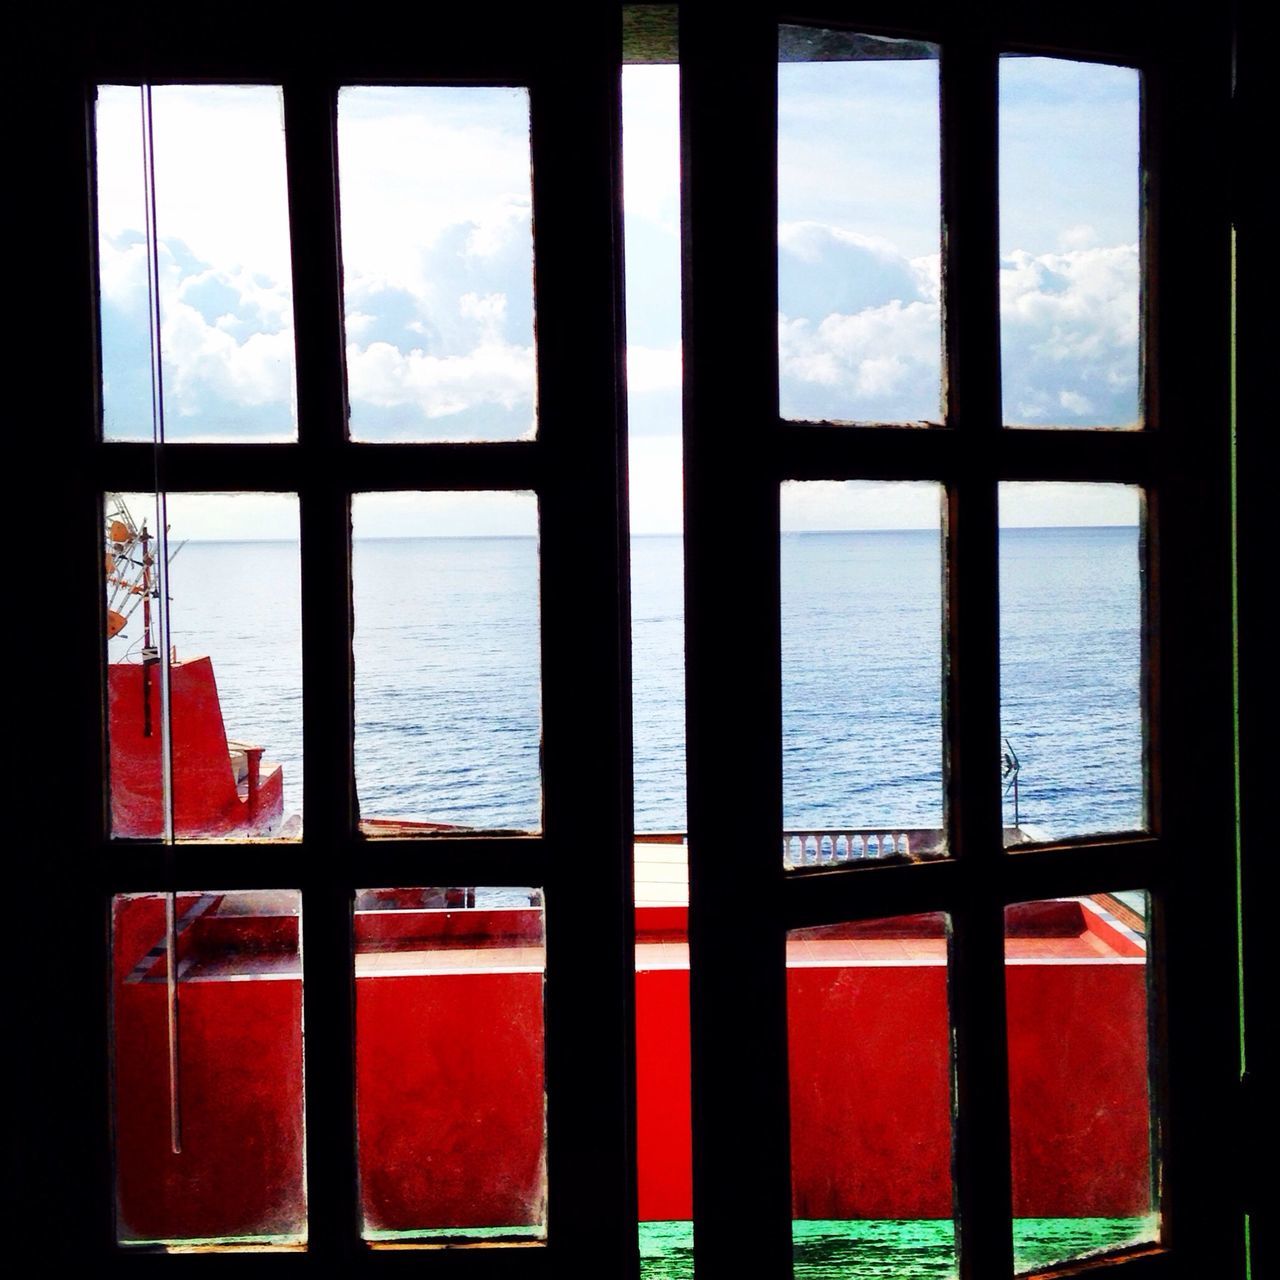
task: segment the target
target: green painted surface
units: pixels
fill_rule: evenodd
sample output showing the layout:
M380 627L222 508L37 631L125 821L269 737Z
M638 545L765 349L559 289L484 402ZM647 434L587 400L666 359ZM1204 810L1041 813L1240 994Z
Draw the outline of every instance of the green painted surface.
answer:
M1054 1263L1156 1241L1158 1237L1158 1221L1154 1214L1146 1217L1114 1219L1092 1218L1066 1219L1014 1219L1014 1251L1017 1270L1023 1272Z
M914 1221L797 1221L793 1223L794 1273L798 1280L949 1280L957 1275L954 1225L945 1219ZM1014 1249L1019 1271L1155 1239L1157 1221L1152 1217L1135 1219L1022 1219L1014 1222ZM641 1280L693 1280L692 1224L688 1222L648 1222L640 1223Z
M476 1241L539 1241L545 1239L545 1226L530 1226L477 1227L457 1228L428 1228L413 1230L365 1230L362 1237L371 1242L418 1242L434 1244L465 1243Z

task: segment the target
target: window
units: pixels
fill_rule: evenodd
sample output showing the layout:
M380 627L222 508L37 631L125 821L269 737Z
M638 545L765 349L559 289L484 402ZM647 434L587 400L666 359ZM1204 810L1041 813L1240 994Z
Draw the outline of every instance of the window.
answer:
M299 892L305 953L307 1251L364 1274L389 1261L360 1242L354 1121L352 906L356 889L410 885L539 886L546 896L547 1243L422 1253L416 1266L481 1274L635 1273L628 669L618 310L617 11L602 5L564 27L525 7L479 23L462 11L332 37L313 51L290 21L254 14L252 36L189 17L152 27L135 18L39 36L50 79L33 87L38 261L46 343L28 380L35 458L20 473L55 561L35 650L44 706L21 758L40 775L35 804L48 850L15 852L21 938L15 1049L23 1056L21 1239L92 1268L142 1265L119 1255L112 1226L107 921L112 896L210 889ZM778 411L775 181L778 14L688 6L681 16L685 264L687 652L695 1220L698 1263L709 1274L785 1274L791 1263L786 934L936 912L949 916L956 1115L954 1163L961 1274L974 1278L1011 1273L1013 1201L1005 988L1005 908L1136 888L1151 898L1162 1241L1118 1270L1140 1275L1240 1274L1240 1191L1224 1176L1238 1073L1234 921L1230 533L1227 457L1228 212L1198 167L1225 127L1229 32L1218 14L1202 11L1194 50L1177 33L1146 29L1141 7L1111 4L991 26L930 4L889 16L850 5L821 23L937 45L940 63L946 419L934 428L781 421ZM297 441L163 444L101 440L91 135L92 85L238 83L283 85L297 396ZM103 492L298 494L306 821L296 845L109 843L105 781L104 704L100 547ZM348 438L334 150L339 85L520 84L530 88L538 355L537 439L376 443ZM387 492L535 492L541 520L542 827L539 834L369 838L358 827L350 633L350 497ZM927 483L945 490L948 656L945 721L947 858L785 868L778 855L782 816L779 500L782 483L849 479ZM1138 68L1143 78L1146 278L1142 431L1004 430L1000 396L997 56L1002 49ZM1148 502L1147 823L1138 829L1004 852L1000 803L999 485L1020 482L1141 486Z

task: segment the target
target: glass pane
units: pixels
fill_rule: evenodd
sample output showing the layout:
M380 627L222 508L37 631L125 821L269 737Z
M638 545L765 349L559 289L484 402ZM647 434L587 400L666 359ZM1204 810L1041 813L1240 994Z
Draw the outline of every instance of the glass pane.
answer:
M1148 1046L1147 902L1144 892L1017 904L1006 909L1005 920L1015 1258L1019 1272L1158 1238Z
M153 148L150 169L145 165L143 91L136 86L101 86L98 91L96 129L104 437L109 440L153 439L147 216L149 179L154 186L165 440L280 440L296 438L293 304L281 90L273 86L165 85L150 89Z
M682 416L678 67L629 65L623 67L623 99L629 451L632 661L635 822L638 833L681 832L685 829Z
M867 1280L891 1275L903 1279L957 1276L952 1177L952 1066L948 998L948 919L940 913L793 930L787 939L787 1000L794 1256L796 1275Z
M545 959L541 892L536 889L400 888L358 890L355 903L356 1055L360 1187L363 1235L372 1241L540 1238L546 1233L546 1163L543 989Z
M504 87L408 87L358 86L340 90L338 116L348 389L352 438L371 441L512 439L533 435L536 421L536 393L529 97L527 89Z
M658 1266L662 1259L692 1258L692 1164L687 846L678 835L665 839L641 837L636 842L636 940L635 944L637 1163L642 1254L647 1258L644 1275L665 1280L673 1273Z
M1143 680L1144 581L1140 490L1130 486L1091 484L1007 483L1000 487L1001 694L1005 784L1004 811L1008 844L1145 828Z
M941 418L940 196L938 48L927 43L784 25L779 32L778 105L778 251L780 411L783 417L808 420L937 421Z
M795 482L782 485L781 548L784 859L789 867L899 856L939 856L946 852L943 824L941 487L931 483Z
M538 830L541 820L540 734L541 706L536 497L520 493L388 493L356 495L353 501L353 535L356 780L364 831L368 834L419 834L445 828Z
M1005 56L1000 60L1000 220L1003 413L1007 424L1036 426L1119 427L1140 425L1140 243L1139 74L1135 69L1043 57Z
M180 494L166 496L167 527L162 530L155 495L112 494L105 499L105 564L107 601L111 828L114 837L164 839L169 810L175 838L298 838L301 830L302 780L300 577L297 499L291 495ZM163 770L166 701L172 766L168 785ZM161 563L167 566L168 609L162 607Z
M297 891L260 891L119 895L113 901L113 979L112 1022L117 1238L127 1244L298 1243L306 1238L306 1190L304 1166L301 897Z
M636 1101L639 1240L642 1280L692 1280L692 1149L687 921L688 889L685 788L681 386L680 244L678 68L672 64L623 67L623 137L627 298L632 670L635 842Z

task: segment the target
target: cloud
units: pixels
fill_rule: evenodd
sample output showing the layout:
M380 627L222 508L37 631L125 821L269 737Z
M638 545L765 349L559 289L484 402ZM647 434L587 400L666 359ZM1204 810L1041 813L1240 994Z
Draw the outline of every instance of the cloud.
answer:
M935 419L939 416L940 358L940 311L936 302L892 300L884 305L868 307L854 314L831 313L818 322L780 316L779 339L781 402L785 417L907 421Z
M1033 424L1124 425L1138 419L1139 257L1136 244L1039 254L1017 251L1004 257L1000 279L1005 420Z
M909 421L937 419L940 413L940 315L937 256L909 259L887 240L813 222L783 223L779 229L779 350L780 402L783 416L810 419Z
M163 239L159 247L161 330L167 432L174 438L292 436L294 429L294 362L291 295L287 285L241 267L221 270L197 258L181 240ZM108 438L149 438L151 433L150 345L146 248L141 232L129 229L100 240L104 413Z
M253 331L240 341L219 324L211 323L194 308L180 302L167 308L161 331L166 370L166 397L169 408L186 418L205 418L212 402L245 409L290 405L293 392L293 336L291 327L273 332Z
M374 342L365 347L350 343L347 352L350 399L384 409L412 409L425 420L434 420L482 406L495 406L507 411L526 408L528 418L533 419L534 349L491 340L482 342L465 355L434 356L418 348L405 352L386 342Z
M878 421L938 420L941 377L941 321L938 257L908 258L887 241L809 222L785 224L779 230L779 320L780 402L783 415L791 418ZM1012 252L1003 259L1000 281L1005 421L1030 424L1124 425L1138 418L1139 257L1136 244L1096 247L1094 228L1082 224L1064 233L1063 241L1078 246L1051 253Z

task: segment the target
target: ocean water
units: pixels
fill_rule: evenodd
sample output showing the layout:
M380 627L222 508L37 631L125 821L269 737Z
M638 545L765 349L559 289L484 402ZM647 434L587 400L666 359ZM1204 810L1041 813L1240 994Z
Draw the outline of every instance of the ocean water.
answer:
M541 726L536 542L525 538L358 540L354 549L357 785L363 815L411 818L486 827L536 829L540 820L539 745ZM942 826L943 629L939 539L935 531L786 534L781 541L784 805L787 827ZM1002 730L1020 763L1017 820L1058 837L1142 826L1141 594L1136 528L1006 529L1001 540ZM179 656L211 655L229 736L260 742L285 769L286 814L303 811L301 639L298 546L283 542L189 542L171 562L172 629ZM632 545L636 831L685 830L681 541L674 537L640 537ZM110 642L113 661L139 645L140 617L135 614L124 636ZM773 625L743 610L734 628ZM1012 791L1004 799L1006 824L1014 822Z

